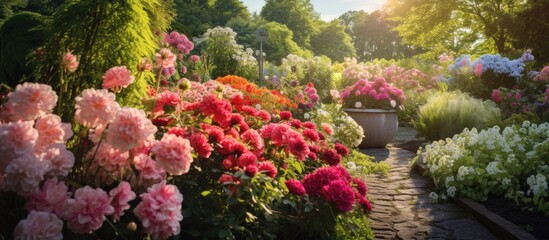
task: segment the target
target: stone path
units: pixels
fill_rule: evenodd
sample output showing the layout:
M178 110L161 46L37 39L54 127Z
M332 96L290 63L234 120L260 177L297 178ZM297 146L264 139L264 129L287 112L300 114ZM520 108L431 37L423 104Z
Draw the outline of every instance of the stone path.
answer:
M361 151L369 155L376 157L376 161L384 161L392 166L388 176L372 175L365 176L365 180L369 188L368 196L374 207L369 217L371 221L371 227L376 235L375 239L460 239L481 239L485 240L497 239L493 234L464 210L452 202L434 204L430 202L429 196L432 186L432 181L428 178L422 176L411 168L411 160L417 154L398 147L405 143L414 142L415 136L415 130L408 128L399 128L399 133L395 140L384 149L362 149Z

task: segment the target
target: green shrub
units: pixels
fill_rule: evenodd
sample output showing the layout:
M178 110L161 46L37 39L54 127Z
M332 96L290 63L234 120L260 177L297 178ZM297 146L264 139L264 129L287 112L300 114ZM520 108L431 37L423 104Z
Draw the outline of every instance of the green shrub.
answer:
M351 175L357 177L361 177L365 175L372 174L381 174L386 175L390 169L390 165L384 162L374 162L374 157L365 154L357 150L351 150L350 154L343 158L343 163L346 167Z
M294 80L298 80L300 85L307 85L310 81L314 85L322 102L326 103L331 101L331 97L329 91L333 89L334 86L332 78L331 60L326 57L321 57L305 58L292 54L291 54L282 59L282 63L280 67L286 74L283 80L290 82Z
M417 130L424 135L431 141L447 138L452 136L461 132L466 128L473 128L482 129L493 126L500 120L501 116L500 111L493 102L474 99L465 93L459 92L449 92L435 95L428 99L427 103L419 108L418 119L414 124Z
M403 93L407 97L405 103L404 101L403 109L398 112L399 125L407 126L413 124L413 121L418 121L418 111L420 107L426 104L430 96L444 92L445 90L430 89L419 93L414 90L408 90Z

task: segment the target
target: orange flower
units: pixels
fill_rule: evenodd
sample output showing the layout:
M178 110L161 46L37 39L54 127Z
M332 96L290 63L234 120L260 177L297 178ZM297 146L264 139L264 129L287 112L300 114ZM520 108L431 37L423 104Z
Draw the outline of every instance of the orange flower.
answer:
M262 87L258 87L255 83L249 82L244 78L237 76L231 75L226 76L217 78L216 81L221 83L230 85L231 87L239 90L244 93L251 104L261 103L262 108L266 110L270 110L286 108L297 108L297 104L293 102L278 91L276 90L270 90L266 88Z

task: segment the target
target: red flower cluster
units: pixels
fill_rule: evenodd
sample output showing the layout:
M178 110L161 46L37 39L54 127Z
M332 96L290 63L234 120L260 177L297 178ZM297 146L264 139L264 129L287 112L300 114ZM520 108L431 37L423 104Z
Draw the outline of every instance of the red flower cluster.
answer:
M302 182L307 194L313 197L323 197L326 201L334 203L339 210L344 212L352 210L352 207L355 202L359 203L364 208L369 210L371 209L371 205L365 197L367 190L366 184L358 179L352 179L344 167L337 165L338 166L325 167L319 168L312 173L306 175L302 181Z

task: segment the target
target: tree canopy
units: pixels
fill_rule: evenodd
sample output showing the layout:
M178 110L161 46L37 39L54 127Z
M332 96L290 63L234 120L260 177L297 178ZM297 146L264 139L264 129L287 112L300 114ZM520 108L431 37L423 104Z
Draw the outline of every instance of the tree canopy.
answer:
M351 36L345 32L345 26L341 25L337 20L331 22L322 26L318 34L311 36L311 46L315 54L324 55L330 57L334 61L343 61L345 57L355 57L355 51L352 40Z
M446 49L452 50L459 53L477 51L506 53L510 44L509 33L507 25L511 18L526 7L526 0L486 0L482 1L456 0L388 0L388 11L392 17L398 24L396 28L405 43L424 48L430 52L436 54Z
M315 12L310 0L266 0L260 14L265 20L277 22L286 25L288 29L293 32L293 39L296 43L305 48L311 49L310 40L311 36L315 34L318 30L318 24L321 20L319 14Z

